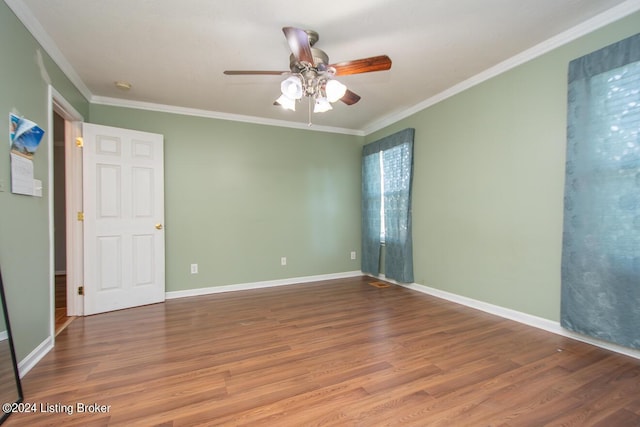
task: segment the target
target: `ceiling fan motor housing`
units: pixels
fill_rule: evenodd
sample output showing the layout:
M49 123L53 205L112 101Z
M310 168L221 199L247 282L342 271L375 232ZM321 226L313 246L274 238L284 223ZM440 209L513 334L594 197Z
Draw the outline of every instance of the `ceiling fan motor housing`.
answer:
M329 58L327 54L322 50L317 48L311 48L314 64L310 64L309 66L305 66L305 63L300 62L292 53L290 56L290 68L291 72L296 73L300 73L309 68L314 68L318 71L327 71L327 65L329 62Z
M288 98L290 85L296 89L294 98L299 99L299 92L301 88L304 95L319 100L323 97L337 101L338 99L348 105L352 105L360 101L360 96L349 90L341 83L334 80L334 76L341 76L389 70L392 64L391 59L386 55L382 55L330 64L328 55L324 51L313 46L319 39L318 33L312 30L305 30L289 26L282 29L291 51L290 60L290 72L276 71L259 71L225 70L224 75L289 75L288 79L281 83L282 96L274 103L283 107L295 110L295 103L293 99ZM292 104L290 108L282 103L288 101ZM280 98L285 98L281 103ZM288 81L293 78L293 82Z

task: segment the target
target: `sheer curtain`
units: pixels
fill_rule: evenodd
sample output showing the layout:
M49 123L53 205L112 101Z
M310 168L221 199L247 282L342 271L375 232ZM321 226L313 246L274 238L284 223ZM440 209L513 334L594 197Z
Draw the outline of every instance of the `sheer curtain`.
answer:
M381 190L382 172L380 168L380 157L379 150L369 153L366 145L363 151L362 168L362 233L361 267L363 272L378 275L380 270L381 228L381 218L380 213L382 188Z
M570 62L569 70L567 149L562 266L561 324L571 330L629 347L640 349L640 34Z
M413 274L411 200L413 161L413 145L415 129L407 129L366 145L363 149L362 172L362 271L377 276L380 272L381 234L384 235L385 255L384 273L386 277L402 283L410 283L414 281ZM384 205L384 212L380 211Z

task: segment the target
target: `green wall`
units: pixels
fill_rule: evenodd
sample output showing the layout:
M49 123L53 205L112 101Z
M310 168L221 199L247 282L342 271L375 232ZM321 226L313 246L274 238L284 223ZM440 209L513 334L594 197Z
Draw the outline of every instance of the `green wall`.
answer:
M91 123L135 129L163 134L165 142L166 285L167 291L174 291L361 270L359 260L350 260L350 251L360 250L360 156L362 137L252 124L92 104L90 111ZM199 274L190 274L190 263L199 264ZM287 267L280 266L281 256L287 256Z
M351 260L349 254L360 247L359 172L361 137L253 124L89 104L44 52L44 71L39 68L36 54L40 47L4 2L0 2L0 33L7 42L0 47L0 54L7 59L0 68L0 127L6 129L5 143L0 145L0 182L6 187L10 185L8 127L8 113L14 111L38 123L47 132L35 158L35 178L43 180L44 198L13 195L8 189L0 194L0 258L19 361L49 337L51 313L50 293L49 214L48 183L49 168L48 89L47 80L88 122L161 133L165 138L166 291L172 291L355 271L359 271L359 260ZM190 275L190 263L199 263L199 275ZM280 266L280 256L287 256L288 266Z
M0 162L0 180L5 190L0 193L0 263L11 319L11 326L15 339L17 358L21 360L49 337L51 312L50 293L49 218L48 178L49 172L49 137L48 120L49 104L47 79L82 115L88 116L88 103L40 47L4 2L0 2L0 54L2 61L0 68ZM44 198L15 195L10 192L9 115L12 111L39 124L46 132L42 142L34 158L34 177L43 181ZM38 64L37 53L40 48L44 70Z
M570 60L636 33L640 30L640 12L572 42L367 136L367 143L407 127L416 128L413 200L413 231L415 278L416 283L555 321L559 321L560 303L560 273L564 183L567 71Z
M89 104L43 51L44 71L37 64L38 45L4 2L0 2L0 35L5 42L0 47L0 128L8 129L8 113L14 111L40 124L48 132L35 158L35 177L43 181L45 198L26 197L0 191L0 258L19 359L23 358L49 337L50 325L49 184L47 79L89 122L160 133L165 136L166 260L167 291L175 291L359 270L360 262L349 260L349 252L360 248L360 145L407 127L416 127L414 207L415 282L553 320L559 319L560 262L564 168L567 63L572 59L637 32L640 24L638 13L562 47L363 138L351 136ZM0 184L10 185L8 132L0 151ZM199 263L200 274L189 274L190 263ZM280 267L280 256L287 256L290 265Z

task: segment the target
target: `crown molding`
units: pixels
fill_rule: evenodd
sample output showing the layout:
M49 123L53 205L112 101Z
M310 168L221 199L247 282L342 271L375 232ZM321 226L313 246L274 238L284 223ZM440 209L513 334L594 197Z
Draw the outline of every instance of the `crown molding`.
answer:
M94 96L22 0L4 0L18 18L70 80L89 102L105 105L141 109L225 120L316 131L362 136L366 136L438 103L553 50L572 41L640 10L640 0L628 0L570 29L512 57L403 111L385 116L366 125L361 129L352 129L315 125L311 127L303 123L203 110L179 107L168 105L129 101L120 99Z
M92 104L136 109L200 117L264 125L324 132L352 135L360 136L364 136L364 131L337 127L314 125L310 126L305 123L295 122L242 115L198 109L161 104L119 99L120 98L100 97L94 96L89 100Z
M315 125L310 126L303 123L226 113L167 105L132 101L115 98L94 96L36 18L22 0L4 0L5 2L45 51L60 68L63 72L89 102L97 104L179 114L249 123L307 130L352 135L365 136L361 130Z
M87 100L91 99L92 95L90 91L56 45L30 10L21 0L4 0L4 1L41 46L43 47L45 51Z
M366 136L412 115L464 91L540 56L564 45L640 10L640 0L628 0L572 28L530 48L472 77L401 112L388 115L365 126L362 130Z

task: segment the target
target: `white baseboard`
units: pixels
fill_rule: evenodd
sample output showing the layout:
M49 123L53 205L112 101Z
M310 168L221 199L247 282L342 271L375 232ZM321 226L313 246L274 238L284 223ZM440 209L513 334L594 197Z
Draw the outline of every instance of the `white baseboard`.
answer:
M28 355L18 363L18 370L21 379L53 348L53 337L49 337L46 339Z
M313 282L327 280L347 278L362 276L364 274L360 271L347 272L310 276L282 279L229 285L215 286L179 291L170 291L165 294L166 299L172 299L228 292L273 287Z
M382 274L379 278L416 291L476 309L563 336L580 341L640 360L640 351L599 340L575 333L561 327L559 322L553 321L470 298L415 283L409 284L402 284L386 278ZM367 274L359 271L292 278L221 286L216 286L180 291L166 292L166 299L172 299L227 292L289 285L362 276ZM48 337L17 365L21 379L53 348L53 337Z
M575 333L562 327L559 322L553 321L525 313L484 302L415 283L409 284L403 284L392 281L394 280L384 279L404 287L439 298L463 305L505 318L512 320L559 335L580 341L618 353L638 359L640 359L640 350L636 350Z
M399 283L391 279L387 279L383 274L379 278L413 290L492 314L556 334L580 341L631 357L640 359L640 350L636 350L575 333L564 328L558 322L492 304L415 283L407 284ZM368 274L359 271L349 272L266 281L201 288L181 291L166 292L166 299L172 299L226 292L255 289L305 283L326 280L355 277Z
M8 339L8 334L6 330L4 331L0 331L0 341L3 341Z

